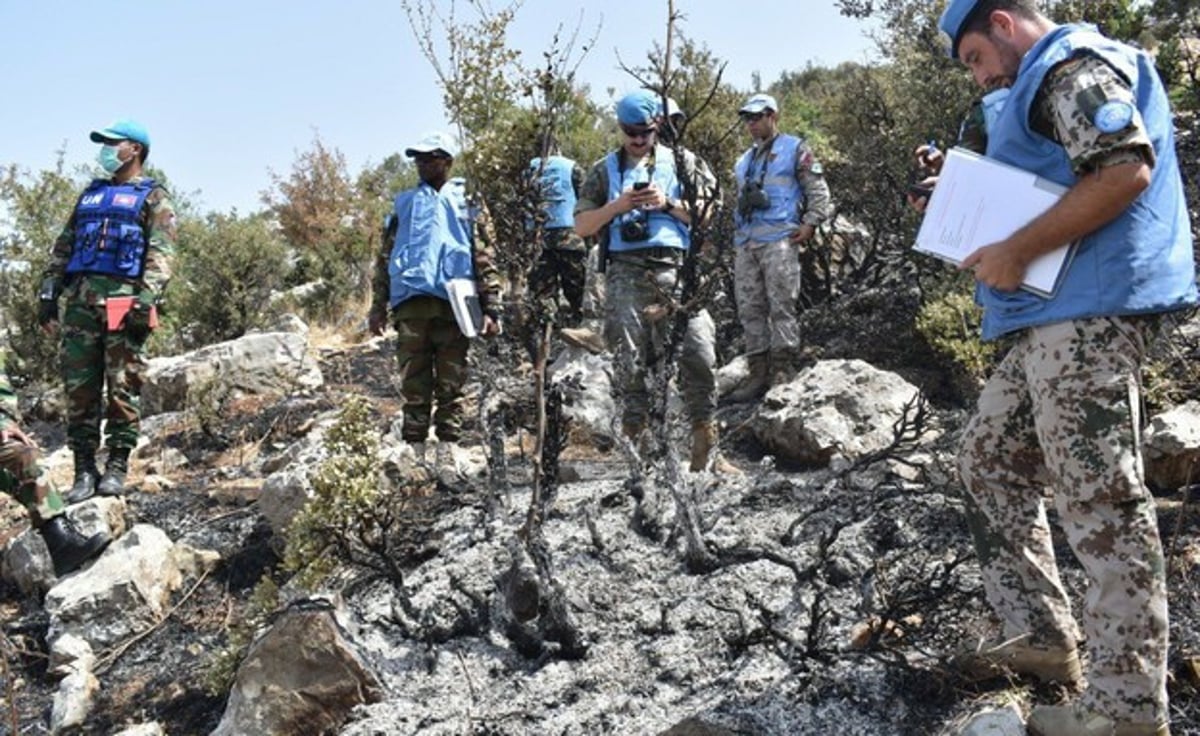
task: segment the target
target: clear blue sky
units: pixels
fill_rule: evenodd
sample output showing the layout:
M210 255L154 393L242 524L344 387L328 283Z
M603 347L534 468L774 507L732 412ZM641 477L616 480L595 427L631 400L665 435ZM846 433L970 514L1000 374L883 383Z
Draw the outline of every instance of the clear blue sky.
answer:
M419 52L399 0L171 0L97 3L78 0L0 0L0 28L5 29L0 84L5 111L0 161L36 171L53 165L57 150L65 147L67 165L91 163L97 148L86 139L88 131L123 115L142 121L152 136L151 161L167 173L178 190L194 193L202 210L259 210L259 193L270 186L270 171L287 174L298 152L309 149L315 135L344 154L351 173L406 147L426 131L446 126L440 94L429 64ZM729 62L727 80L748 89L754 71L768 84L784 71L868 59L873 47L860 23L840 16L831 0L762 0L744 5L726 0L676 0L684 32ZM571 29L581 21L585 38L600 24L598 39L579 70L579 78L603 101L610 87L622 93L634 83L618 66L618 59L640 66L655 40L663 40L667 0L526 0L513 24L512 42L536 66L559 24ZM463 0L458 0L459 13L474 18Z

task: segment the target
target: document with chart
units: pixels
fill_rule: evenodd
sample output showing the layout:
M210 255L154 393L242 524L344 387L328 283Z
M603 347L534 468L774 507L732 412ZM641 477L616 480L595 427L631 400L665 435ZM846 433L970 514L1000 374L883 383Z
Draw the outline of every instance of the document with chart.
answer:
M1023 170L959 148L953 148L948 152L916 239L915 250L958 264L979 247L1003 240L1051 207L1065 192L1067 188ZM1076 244L1067 244L1032 261L1026 272L1023 288L1043 296L1052 296L1063 273L1069 265Z

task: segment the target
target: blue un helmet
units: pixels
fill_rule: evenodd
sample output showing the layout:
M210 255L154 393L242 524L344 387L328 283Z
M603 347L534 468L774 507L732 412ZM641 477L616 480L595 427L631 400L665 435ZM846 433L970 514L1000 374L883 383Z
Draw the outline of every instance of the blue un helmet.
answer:
M981 0L950 0L940 18L938 25L949 56L954 59L958 58L957 49L964 29L974 10Z

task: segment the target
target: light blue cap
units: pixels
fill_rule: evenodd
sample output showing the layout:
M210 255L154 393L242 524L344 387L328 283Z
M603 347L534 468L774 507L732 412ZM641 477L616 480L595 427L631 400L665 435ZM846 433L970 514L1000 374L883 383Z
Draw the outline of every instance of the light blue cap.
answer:
M432 132L425 135L416 143L405 150L405 155L410 158L422 153L431 153L439 151L452 158L456 158L458 154L458 148L451 136L443 132Z
M90 131L90 141L97 143L105 143L113 141L130 140L140 143L148 149L150 145L150 138L145 127L131 119L118 119L102 129Z
M739 110L739 113L756 114L765 110L778 111L778 104L773 96L765 93L759 93L750 97Z
M942 14L939 20L938 26L947 48L947 52L950 58L958 59L957 49L963 29L980 0L950 0Z
M662 112L661 96L649 89L639 89L625 95L616 105L616 114L619 122L628 125L651 125Z

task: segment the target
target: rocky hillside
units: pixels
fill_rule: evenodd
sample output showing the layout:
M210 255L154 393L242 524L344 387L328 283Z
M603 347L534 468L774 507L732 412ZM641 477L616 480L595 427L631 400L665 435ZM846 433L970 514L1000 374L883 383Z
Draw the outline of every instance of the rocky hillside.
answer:
M963 410L931 404L905 379L859 360L824 359L772 391L761 404L722 407L725 453L746 473L739 479L687 472L683 431L664 429L635 446L615 439L605 357L558 349L550 367L565 417L550 428L566 443L546 466L559 480L538 484L534 512L531 376L490 370L495 358L480 352L473 392L484 428L504 427L503 442L457 448L458 474L441 478L391 431L397 408L388 339L324 349L311 345L302 326L257 336L156 363L147 390L147 444L136 452L128 497L86 503L71 510L79 525L110 529L118 538L96 564L56 582L18 514L8 513L3 589L5 709L0 714L0 733L157 734L495 734L847 735L1024 734L1021 715L1033 704L1059 701L1068 693L1001 673L983 680L955 668L950 657L993 633L950 464ZM1200 512L1182 484L1200 448L1200 406L1185 406L1153 423L1148 461L1157 475L1160 529L1170 556L1173 734L1200 734ZM338 457L329 437L355 394L368 397L378 452L367 460L371 487L383 489L368 516L389 523L384 547L363 543L315 590L304 589L281 566L285 530L314 492L313 475ZM30 407L53 474L66 480L71 470L52 395ZM1066 583L1079 602L1082 574L1058 536ZM683 426L672 408L667 426ZM722 379L736 379L736 361Z

